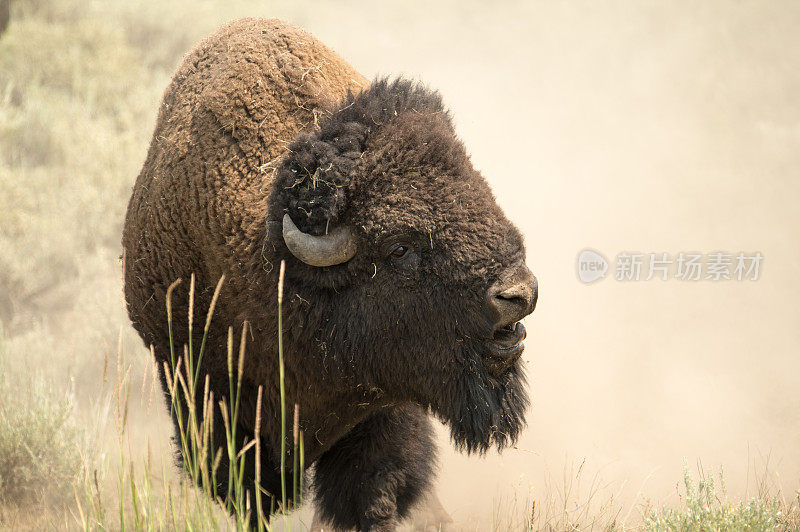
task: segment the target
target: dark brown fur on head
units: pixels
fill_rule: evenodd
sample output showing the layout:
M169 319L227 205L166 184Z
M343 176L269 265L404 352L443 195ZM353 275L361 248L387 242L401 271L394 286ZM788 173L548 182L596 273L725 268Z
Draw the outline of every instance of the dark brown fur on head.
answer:
M483 307L486 290L508 268L525 260L522 239L517 229L506 219L482 176L473 168L438 93L412 81L380 79L355 97L352 93L315 133L301 135L280 167L271 199L270 226L279 227L284 213L288 213L302 231L318 235L341 223L356 228L360 246L357 255L346 264L325 268L308 267L287 252L279 253L287 262L290 282L310 295L309 314L319 314L319 329L314 338L325 338L325 349L336 363L362 385L380 389L393 400L409 400L426 405L451 426L454 443L468 451L484 451L493 444L500 448L516 440L527 404L522 369L517 363L501 377L489 376L482 361L485 342L491 338L493 324L487 321ZM399 243L409 251L399 260L388 254ZM270 244L281 251L280 232L275 230ZM310 342L305 348L320 351L320 342Z

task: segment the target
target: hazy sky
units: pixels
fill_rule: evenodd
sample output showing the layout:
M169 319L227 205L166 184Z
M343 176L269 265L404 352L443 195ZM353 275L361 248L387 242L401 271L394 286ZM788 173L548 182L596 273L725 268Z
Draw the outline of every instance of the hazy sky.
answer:
M527 361L533 405L518 449L482 460L443 451L440 490L443 501L459 518L490 513L494 489L545 492L548 474L559 484L565 466L586 459L586 469L610 484L608 490L629 503L641 490L656 501L674 497L685 459L693 468L698 458L709 471L724 466L730 494L742 495L749 465L771 455L770 464L791 495L800 483L800 314L799 237L800 161L800 4L773 2L663 3L659 2L440 4L401 4L376 11L360 3L348 4L343 24L332 9L292 16L368 76L403 73L420 78L443 93L476 164L494 187L499 200L526 235L529 264L540 279L540 302L528 321ZM759 281L617 281L611 278L586 286L575 277L575 258L587 246L613 259L619 252L762 252Z

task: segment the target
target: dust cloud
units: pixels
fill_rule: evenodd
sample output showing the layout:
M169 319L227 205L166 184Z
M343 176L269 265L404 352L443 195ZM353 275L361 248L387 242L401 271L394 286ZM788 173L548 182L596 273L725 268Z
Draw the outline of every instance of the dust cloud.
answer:
M201 1L196 8L217 22L240 16L276 16L304 26L368 77L405 74L440 90L475 163L493 187L501 205L525 234L529 264L541 283L538 308L527 321L528 337L525 356L533 405L517 448L479 458L454 453L441 427L438 495L461 527L483 530L504 505L523 500L586 499L593 494L599 506L613 497L623 517L635 518L642 502L675 503L684 463L714 471L722 467L731 497L752 496L756 478L765 471L791 497L800 485L800 282L799 211L800 189L800 4L789 2L364 2L269 4ZM764 257L758 281L615 281L613 259L619 252L665 253L760 252ZM596 249L612 261L608 278L588 286L577 279L575 260L583 248ZM214 29L199 26L181 30L199 34ZM114 291L116 279L101 286Z
M585 459L587 493L596 474L601 498L614 496L632 517L643 499L677 503L676 487L685 464L723 471L730 496L753 495L754 479L769 469L769 477L791 494L800 486L800 314L799 237L800 161L800 6L790 3L724 2L700 3L519 3L492 4L406 4L374 10L363 4L347 4L336 21L309 13L299 21L368 76L403 73L418 77L442 92L476 165L491 183L501 203L526 236L529 264L540 279L540 305L527 323L526 359L533 403L518 448L482 460L452 453L443 430L439 495L458 521L486 522L500 499L553 497ZM761 277L756 281L615 281L612 259L620 252L680 252L762 252ZM612 261L608 279L586 286L576 278L575 257L587 246L601 252Z

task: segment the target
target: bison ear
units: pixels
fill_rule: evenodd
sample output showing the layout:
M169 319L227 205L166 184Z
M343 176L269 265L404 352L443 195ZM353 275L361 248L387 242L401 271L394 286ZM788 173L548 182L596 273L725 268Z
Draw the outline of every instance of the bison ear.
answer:
M358 165L363 148L366 129L361 123L350 123L329 126L310 134L302 134L289 146L289 152L279 168L276 177L277 190L280 203L295 222L300 231L313 235L324 235L342 222L341 218L347 207L348 195L353 189L357 176Z

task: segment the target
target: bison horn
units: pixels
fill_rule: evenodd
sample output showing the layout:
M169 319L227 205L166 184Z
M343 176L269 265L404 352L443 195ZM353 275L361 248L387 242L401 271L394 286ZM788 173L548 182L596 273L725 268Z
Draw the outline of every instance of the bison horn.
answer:
M293 255L306 264L317 267L330 266L347 262L356 254L357 246L351 228L344 226L337 227L328 234L319 236L310 235L299 230L294 223L289 215L285 214L283 221L283 236L286 246Z

